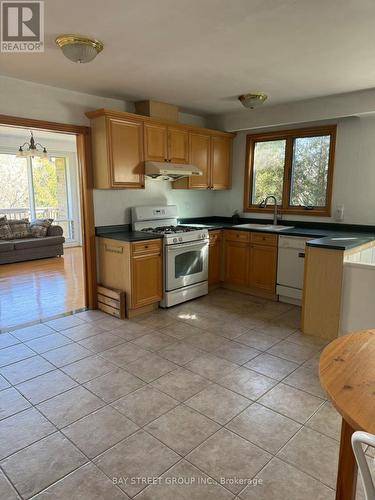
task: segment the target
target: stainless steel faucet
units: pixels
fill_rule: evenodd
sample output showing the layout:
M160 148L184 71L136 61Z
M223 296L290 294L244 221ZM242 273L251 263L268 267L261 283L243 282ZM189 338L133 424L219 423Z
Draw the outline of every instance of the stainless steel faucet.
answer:
M259 208L266 208L268 200L271 199L273 200L274 204L274 210L273 221L273 225L277 225L278 221L278 209L277 200L275 196L271 195L269 195L259 204Z

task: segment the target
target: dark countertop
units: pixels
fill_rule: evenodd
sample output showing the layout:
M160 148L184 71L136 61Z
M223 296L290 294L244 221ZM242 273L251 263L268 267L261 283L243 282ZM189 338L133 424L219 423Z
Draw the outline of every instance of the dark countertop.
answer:
M280 231L268 231L235 227L232 222L223 220L217 221L209 217L205 220L204 218L195 219L182 219L180 223L210 230L231 229L239 231L256 232L265 232L273 234L292 236L309 237L314 238L306 243L308 246L338 250L347 250L357 247L375 240L375 230L367 231L363 230L366 226L345 226L349 228L341 231L338 227L338 224L330 224L328 223L320 224L321 227L306 227L308 223L293 228ZM162 239L163 235L158 234L146 233L139 231L132 231L130 224L120 225L96 227L96 236L122 241L129 242L145 241L152 239ZM293 226L300 223L295 221L285 221L281 224ZM259 222L242 218L239 224L253 222ZM270 223L269 219L268 221L261 220L259 224Z

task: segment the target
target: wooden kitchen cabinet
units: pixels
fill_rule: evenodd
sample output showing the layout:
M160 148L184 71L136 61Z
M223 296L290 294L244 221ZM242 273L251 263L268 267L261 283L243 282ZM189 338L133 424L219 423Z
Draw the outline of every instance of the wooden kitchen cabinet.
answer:
M203 173L203 176L194 176L176 182L183 182L191 189L209 189L210 183L210 136L198 133L190 133L189 138L190 161L193 165L198 167Z
M225 246L224 250L225 254L225 282L246 286L248 279L249 253L249 239L250 233L237 231L224 231L224 236Z
M263 290L271 293L275 293L276 285L277 259L277 247L260 245L255 244L250 246L249 270L248 283L249 287Z
M118 289L126 292L126 309L127 317L132 317L157 307L162 297L162 241L158 239L132 243L103 238L98 238L99 258L99 278L103 286Z
M208 282L209 286L211 286L219 284L221 280L222 256L222 238L221 231L209 231L209 261L208 278Z
M119 119L103 115L97 117L92 120L92 134L93 156L94 178L94 187L99 189L122 188L144 188L144 164L143 141L143 121L135 119Z
M223 190L231 188L231 139L225 136L211 136L211 189L218 190Z
M176 163L185 164L189 163L189 135L187 130L180 128L168 127L168 158L172 163Z
M179 163L183 164L189 162L188 131L183 128L173 127L168 127L165 125L157 123L145 123L144 127L145 133L145 159L150 161Z

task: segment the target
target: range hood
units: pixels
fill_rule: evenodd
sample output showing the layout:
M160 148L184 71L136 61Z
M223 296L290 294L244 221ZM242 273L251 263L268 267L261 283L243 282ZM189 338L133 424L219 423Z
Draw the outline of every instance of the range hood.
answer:
M203 172L195 166L190 164L182 164L167 162L145 161L145 177L156 180L165 180L174 181L181 178L193 176L202 176Z

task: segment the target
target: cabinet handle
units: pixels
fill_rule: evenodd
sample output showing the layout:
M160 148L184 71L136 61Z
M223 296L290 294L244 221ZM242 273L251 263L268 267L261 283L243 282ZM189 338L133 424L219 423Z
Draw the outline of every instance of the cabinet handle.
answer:
M147 249L150 247L147 245L145 245L144 248Z
M300 252L299 254L298 252L298 257L301 258L305 258L305 253L304 252Z

